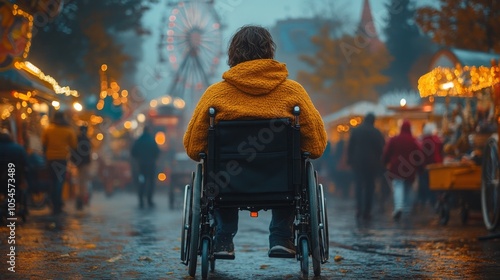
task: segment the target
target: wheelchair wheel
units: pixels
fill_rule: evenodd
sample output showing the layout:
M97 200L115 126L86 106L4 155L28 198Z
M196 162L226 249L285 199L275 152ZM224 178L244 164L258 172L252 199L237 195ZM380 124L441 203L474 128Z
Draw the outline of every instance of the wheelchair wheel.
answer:
M482 171L481 188L481 206L483 219L486 229L490 231L494 231L497 228L500 221L500 170L497 144L497 140L491 138L488 142L483 153Z
M192 188L190 185L186 185L184 195L184 203L182 220L181 243L181 262L187 265L189 260L188 257L189 245L190 245L189 241L190 233L190 218L192 214L191 211L192 207Z
M320 215L320 232L319 230L320 237L321 259L321 263L326 263L329 258L329 235L328 222L326 208L326 200L324 196L324 190L322 184L318 184L319 197L320 201L320 209L319 207Z
M200 238L200 206L201 195L202 181L202 165L198 163L195 175L193 185L191 214L190 221L190 238L188 271L190 276L194 277L196 273L197 258L199 249L198 247Z
M302 276L307 279L309 271L309 264L308 260L309 256L308 243L306 238L304 238L300 240L300 260Z
M307 162L306 168L306 172L308 182L309 206L310 219L311 233L311 252L313 267L314 275L319 276L321 272L321 261L320 234L319 211L318 212L319 207L316 181L315 177L315 173L311 162Z
M205 239L202 240L201 260L202 264L201 263L202 275L202 279L207 279L208 275L209 259L209 240Z

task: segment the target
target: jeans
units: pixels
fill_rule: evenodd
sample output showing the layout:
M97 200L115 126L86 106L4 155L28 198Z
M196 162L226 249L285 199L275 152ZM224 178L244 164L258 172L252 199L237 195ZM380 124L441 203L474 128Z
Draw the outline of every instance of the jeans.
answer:
M270 233L269 238L270 248L276 245L280 245L293 248L293 223L295 216L294 207L288 207L286 208L272 209L272 219L269 228ZM223 208L221 209L215 209L214 213L217 225L216 228L216 240L231 240L236 235L238 228L238 208Z
M53 213L57 213L61 212L62 208L62 191L64 184L66 176L67 168L67 160L48 160L48 164L50 175L52 180L51 191L51 198L53 206Z
M401 211L405 208L406 204L405 202L408 198L406 196L407 192L411 189L412 181L400 179L394 179L392 182L393 188L394 210L394 212Z

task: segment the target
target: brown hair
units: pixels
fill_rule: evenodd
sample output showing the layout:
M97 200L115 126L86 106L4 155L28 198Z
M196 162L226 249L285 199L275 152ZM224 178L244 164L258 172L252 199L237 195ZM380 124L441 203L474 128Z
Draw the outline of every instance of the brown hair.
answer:
M232 37L228 50L228 64L231 68L242 62L258 59L273 59L276 46L268 30L259 26L243 26Z

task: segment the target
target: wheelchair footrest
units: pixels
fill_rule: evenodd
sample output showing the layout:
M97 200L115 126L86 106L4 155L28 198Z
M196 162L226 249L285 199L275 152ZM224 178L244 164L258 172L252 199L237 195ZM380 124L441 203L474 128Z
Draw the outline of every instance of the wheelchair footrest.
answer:
M235 255L233 253L232 255L228 254L220 254L214 253L214 258L216 259L220 259L233 260L235 259Z
M271 258L295 258L296 256L295 254L282 252L269 252L268 255Z

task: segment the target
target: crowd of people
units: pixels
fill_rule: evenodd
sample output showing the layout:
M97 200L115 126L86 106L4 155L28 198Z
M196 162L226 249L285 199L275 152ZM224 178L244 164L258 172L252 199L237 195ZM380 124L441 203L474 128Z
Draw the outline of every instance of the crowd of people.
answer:
M473 147L465 135L460 135L461 129L459 115L455 114L455 118L449 122L449 131L439 131L435 122L429 121L424 124L421 135L415 136L412 127L412 123L408 120L402 120L399 129L399 134L393 137L384 136L374 125L376 115L368 113L360 125L351 129L350 133L343 133L337 143L325 151L319 166L326 170L334 186L334 193L345 198L353 192L356 203L356 219L371 220L373 204L376 197L382 212L386 205L386 198L392 196L393 207L392 216L397 222L408 209L436 206L437 194L429 189L429 172L428 167L433 164L481 164L482 153L480 149Z
M27 198L33 194L46 193L48 197L48 203L54 217L64 212L64 185L70 183L70 194L75 198L75 210L82 210L89 205L92 192L91 171L93 145L88 135L88 128L85 124L78 126L69 122L64 111L55 111L47 127L42 130L40 137L41 152L36 152L29 148L29 145L22 145L14 141L14 135L7 129L0 130L0 162L2 169L2 177L6 183L9 175L7 172L9 164L15 166L15 177L10 181L15 182L18 198L17 203L23 203L23 209L28 204ZM133 144L130 152L131 156L131 168L134 172L135 182L138 189L139 204L140 208L144 207L143 197L145 197L149 206L154 207L153 197L155 182L156 161L160 154L160 150L146 125L143 133ZM70 165L75 168L76 178L70 180L68 175ZM6 188L1 191L5 192Z

